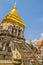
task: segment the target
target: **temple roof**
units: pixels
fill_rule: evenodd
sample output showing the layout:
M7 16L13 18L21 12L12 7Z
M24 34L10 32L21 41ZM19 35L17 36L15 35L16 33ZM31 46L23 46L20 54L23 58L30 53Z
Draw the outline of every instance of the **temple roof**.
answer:
M35 47L38 49L42 46L43 46L43 40L38 40L36 43Z
M15 23L19 24L21 27L25 28L25 24L23 22L22 17L21 19L17 11L16 4L15 4L13 8L7 16L6 15L2 22L10 22L14 24Z

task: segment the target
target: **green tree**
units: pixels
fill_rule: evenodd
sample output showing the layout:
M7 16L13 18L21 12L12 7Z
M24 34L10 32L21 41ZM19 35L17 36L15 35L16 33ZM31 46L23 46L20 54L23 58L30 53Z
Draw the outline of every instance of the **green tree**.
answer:
M36 50L35 49L33 45L32 40L30 40L29 44L32 50Z

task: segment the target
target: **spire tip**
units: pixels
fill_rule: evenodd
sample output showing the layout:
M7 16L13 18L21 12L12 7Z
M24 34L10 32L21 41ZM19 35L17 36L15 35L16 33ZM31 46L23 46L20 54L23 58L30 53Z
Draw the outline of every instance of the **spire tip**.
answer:
M15 1L14 8L15 10L16 8L16 3Z

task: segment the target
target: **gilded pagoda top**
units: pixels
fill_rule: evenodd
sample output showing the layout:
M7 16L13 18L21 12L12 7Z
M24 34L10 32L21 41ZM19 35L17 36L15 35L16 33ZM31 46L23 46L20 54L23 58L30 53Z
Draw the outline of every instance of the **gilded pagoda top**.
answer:
M2 23L5 22L10 22L14 24L15 24L15 23L20 25L21 27L25 28L25 23L24 25L23 21L18 14L16 6L16 3L13 8L7 16L5 16L5 17L2 22Z

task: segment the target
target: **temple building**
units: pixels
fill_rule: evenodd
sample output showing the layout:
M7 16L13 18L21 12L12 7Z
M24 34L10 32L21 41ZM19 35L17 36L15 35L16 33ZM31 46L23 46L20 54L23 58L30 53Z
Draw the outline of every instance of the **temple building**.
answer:
M21 19L18 13L16 7L16 3L12 10L8 13L8 15L4 17L4 18L0 24L0 65L30 65L29 62L30 62L30 58L33 57L34 54L33 53L30 47L28 46L24 37L24 33L25 25L23 22L22 17Z
M38 52L36 53L42 56L43 56L43 39L39 39L41 40L37 40L36 43L35 48L38 50L35 52Z

